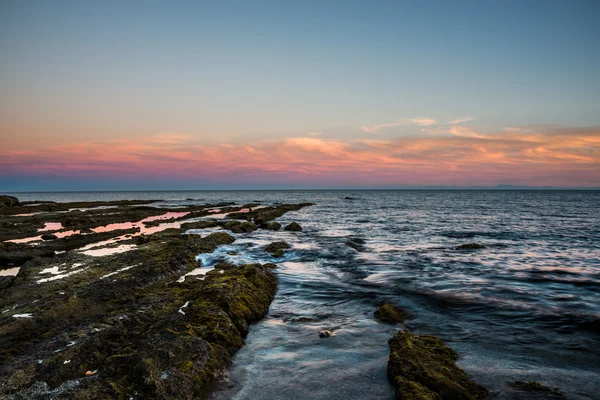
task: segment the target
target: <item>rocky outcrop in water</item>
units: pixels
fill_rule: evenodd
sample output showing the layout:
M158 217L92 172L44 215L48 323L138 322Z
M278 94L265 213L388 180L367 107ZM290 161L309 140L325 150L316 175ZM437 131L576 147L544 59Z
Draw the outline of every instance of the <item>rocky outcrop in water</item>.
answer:
M509 384L512 388L520 392L527 393L528 398L535 399L560 400L566 399L565 398L564 394L559 390L555 388L551 388L542 384L538 382L532 381L516 381Z
M381 306L378 310L374 312L374 316L379 320L386 323L395 325L404 323L405 316L403 311L390 304L386 303Z
M285 204L276 206L260 208L253 211L232 213L227 216L228 218L239 219L252 219L256 225L260 226L279 217L288 212L293 211L297 211L305 207L312 205L312 203L301 203L299 204Z
M294 222L291 222L291 223L287 225L284 229L284 230L289 231L299 232L302 231L302 227L298 223Z
M282 257L283 255L283 251L284 249L288 249L291 247L287 242L283 241L277 241L279 242L274 242L268 245L264 250L271 254L275 257Z
M443 344L441 340L432 336L418 336L406 331L401 331L389 340L390 352L387 370L389 378L397 385L396 399L401 400L473 400L486 397L489 393L484 387L470 380L464 371L454 364L459 357L453 350Z

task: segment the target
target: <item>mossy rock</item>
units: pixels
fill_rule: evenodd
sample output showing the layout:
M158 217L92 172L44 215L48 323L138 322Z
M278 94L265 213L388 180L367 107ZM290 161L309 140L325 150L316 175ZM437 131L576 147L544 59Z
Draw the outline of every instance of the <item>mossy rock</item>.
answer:
M485 246L477 243L469 243L467 244L463 244L456 247L455 250L464 250L462 251L469 250L476 250L485 248Z
M488 395L488 391L482 386L470 380L466 373L455 364L458 355L438 338L431 336L418 336L405 331L401 331L389 340L390 354L387 369L389 378L397 384L396 399L407 400L423 400L427 399L442 400L448 399L457 400L473 400L483 398Z
M404 323L405 317L403 311L390 304L385 303L378 310L374 312L374 316L379 320L383 322L396 325Z
M283 255L283 251L284 249L288 249L291 247L287 242L283 241L277 241L279 242L274 242L268 245L264 250L270 253L275 257L282 257Z
M21 204L18 199L17 197L5 195L0 195L0 207L8 207L21 206Z
M274 221L261 225L261 228L264 229L275 231L279 231L281 228L281 224L275 221Z
M516 381L509 384L512 388L521 391L531 393L535 393L539 395L544 395L544 398L560 400L558 399L565 399L564 395L559 389L546 386L538 382L534 381Z
M291 223L287 225L284 229L284 230L289 231L293 231L297 232L302 231L302 229L301 225L295 222L291 222Z

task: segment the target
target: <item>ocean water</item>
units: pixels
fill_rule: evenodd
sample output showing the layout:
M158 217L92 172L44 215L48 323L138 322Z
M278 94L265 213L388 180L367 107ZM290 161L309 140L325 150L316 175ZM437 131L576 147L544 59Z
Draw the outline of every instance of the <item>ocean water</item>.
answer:
M16 194L22 200L44 200L67 201L133 199L160 199L170 206L221 201L275 203L312 202L316 205L283 216L279 222L299 222L305 230L301 233L260 231L238 235L235 243L207 258L206 264L216 263L222 257L238 262L278 262L279 291L267 317L252 327L245 347L236 355L229 383L215 397L219 399L393 399L394 387L386 380L387 341L399 328L376 322L372 313L385 300L404 308L410 316L405 328L419 334L436 334L460 354L459 365L500 399L518 398L506 385L513 380L536 380L561 389L571 399L594 399L600 392L600 191L424 191L276 191L33 193ZM272 259L263 248L274 239L287 241L294 247L281 259ZM487 247L477 251L457 251L455 246L475 242ZM350 239L365 240L359 252L345 244ZM334 336L322 340L317 333L323 329L334 329Z

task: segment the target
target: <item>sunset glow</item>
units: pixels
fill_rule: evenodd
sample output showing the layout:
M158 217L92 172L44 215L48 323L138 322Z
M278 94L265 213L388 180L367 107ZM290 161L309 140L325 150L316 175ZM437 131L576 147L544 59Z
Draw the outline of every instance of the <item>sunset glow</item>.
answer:
M4 190L90 189L85 182L109 189L182 188L397 188L419 186L483 186L510 185L600 187L600 79L597 72L599 31L593 17L598 7L548 7L541 10L532 5L462 5L460 14L444 1L426 11L402 3L390 8L354 1L343 8L324 5L249 8L242 2L234 15L225 7L189 4L181 8L120 6L116 3L86 7L61 2L28 7L17 2L4 2L0 14L3 60L0 69L0 184Z

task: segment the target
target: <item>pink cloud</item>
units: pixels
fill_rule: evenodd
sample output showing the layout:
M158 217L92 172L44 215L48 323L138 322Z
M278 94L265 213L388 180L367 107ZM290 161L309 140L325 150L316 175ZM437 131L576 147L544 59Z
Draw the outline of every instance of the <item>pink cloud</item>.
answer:
M0 173L4 175L74 176L83 177L88 176L112 178L132 177L194 179L203 178L226 182L241 176L254 180L293 183L345 184L350 186L439 185L493 185L501 183L566 186L600 186L600 127L584 128L542 128L512 129L499 132L480 132L470 127L453 126L446 135L421 137L402 137L386 140L332 140L314 136L293 137L278 141L250 143L209 143L191 136L179 135L160 135L139 141L125 140L90 143L78 143L39 150L4 150L0 152Z

